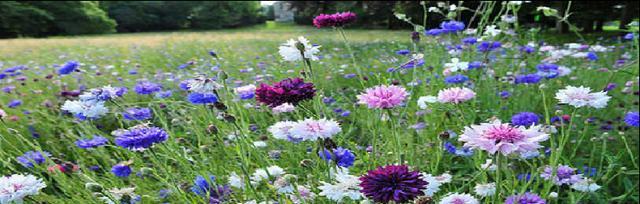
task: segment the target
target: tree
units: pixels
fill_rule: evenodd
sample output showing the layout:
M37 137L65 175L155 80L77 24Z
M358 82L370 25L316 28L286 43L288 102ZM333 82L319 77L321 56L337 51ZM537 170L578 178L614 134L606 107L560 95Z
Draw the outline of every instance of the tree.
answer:
M50 29L49 24L53 21L54 17L44 10L35 7L30 5L13 1L2 1L0 4L0 38L30 36L41 36Z
M49 31L55 34L67 34L71 35L86 34L108 33L115 31L116 22L112 19L110 19L104 11L100 9L97 2L87 1L75 2L77 1L41 1L30 1L24 2L45 11L46 11L54 18L53 23L53 28Z

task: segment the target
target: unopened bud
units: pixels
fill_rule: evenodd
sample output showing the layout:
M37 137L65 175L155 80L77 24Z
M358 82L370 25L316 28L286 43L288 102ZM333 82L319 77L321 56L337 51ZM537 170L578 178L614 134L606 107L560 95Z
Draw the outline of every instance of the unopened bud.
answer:
M92 192L101 192L103 191L103 187L100 184L96 183L86 183L85 185L85 189L86 189Z

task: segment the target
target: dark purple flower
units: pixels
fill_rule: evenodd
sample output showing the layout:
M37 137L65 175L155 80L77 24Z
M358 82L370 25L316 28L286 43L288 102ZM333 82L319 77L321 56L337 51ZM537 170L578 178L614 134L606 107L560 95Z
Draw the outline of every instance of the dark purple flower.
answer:
M327 27L341 27L350 23L354 22L357 18L355 13L351 12L338 12L340 13L330 14L321 14L315 17L313 21L314 26L318 28Z
M538 115L534 113L530 112L520 112L520 113L513 115L511 119L511 123L514 125L521 126L529 126L539 124L539 121L540 119Z
M303 101L312 99L315 95L315 89L313 83L305 83L303 79L299 78L288 78L276 83L271 86L267 84L260 84L256 91L256 100L262 103L271 107L275 107L285 103L289 103L295 105Z
M616 88L617 86L617 84L615 83L609 83L604 89L603 91L607 92L612 90Z
M108 141L108 139L107 138L95 135L94 135L92 139L77 139L75 143L79 148L88 149L99 147L106 144Z
M526 193L518 195L514 195L510 196L505 200L505 204L546 204L546 202L544 199L537 195L532 193L526 192Z
M152 114L151 109L147 108L128 108L130 109L126 109L122 114L123 114L123 118L127 120L144 120L148 119L152 117Z
M404 165L390 165L383 167L379 167L375 170L370 170L366 174L359 178L361 182L360 186L362 187L361 193L377 202L386 203L393 201L397 203L402 203L410 201L416 198L416 197L424 195L423 191L428 183L421 178L421 174L417 171L409 171L408 166Z

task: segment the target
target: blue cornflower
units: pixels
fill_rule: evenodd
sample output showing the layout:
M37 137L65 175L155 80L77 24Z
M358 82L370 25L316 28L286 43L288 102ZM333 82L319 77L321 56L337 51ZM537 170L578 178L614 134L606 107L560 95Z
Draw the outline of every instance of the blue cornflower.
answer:
M215 94L209 93L202 93L192 92L194 93L190 93L187 98L188 100L189 101L194 104L205 104L216 103L218 100L217 96Z
M501 47L501 43L497 41L484 41L480 43L479 43L477 47L478 52L489 52L497 49Z
M463 43L468 45L472 45L477 43L477 38L473 37L465 37L467 38L463 38L462 41Z
M168 135L163 129L156 127L151 127L144 125L138 125L126 130L117 130L112 133L115 137L115 141L116 145L135 151L141 151L146 149L150 147L154 144L163 142L168 139Z
M623 38L626 40L633 40L635 38L635 34L633 33L627 33Z
M15 159L25 167L31 168L35 165L44 163L46 160L46 158L50 156L50 153L49 153L45 151L27 151L29 152L25 152L22 156L19 156Z
M135 92L141 95L146 95L161 91L162 87L160 84L153 83L148 81L141 81L137 83L135 87Z
M346 79L348 79L355 78L357 75L353 73L348 73L350 74L345 74L342 76Z
M594 52L588 52L587 55L587 57L585 57L591 61L597 61L599 59L596 53Z
M634 127L640 127L640 116L639 112L630 112L626 114L624 120L627 125Z
M111 169L111 171L115 176L125 178L123 177L127 177L132 173L132 169L126 164L116 164L118 165L114 165Z
M76 61L68 61L58 69L58 74L60 75L64 75L69 74L75 70L79 67L79 63Z
M24 65L20 65L18 66L10 67L4 70L3 72L8 73L13 73L25 68L25 66Z
M123 114L123 118L127 120L144 120L148 119L152 117L152 113L151 109L147 108L130 108L121 113Z
M211 50L207 53L211 56L217 58L218 57L216 52L213 50Z
M172 96L172 92L171 90L167 90L165 91L161 91L156 93L155 96L157 98L161 99L168 98Z
M543 64L538 64L536 67L538 71L537 74L546 78L554 78L560 74L559 69L558 71L559 66L555 64L549 63L541 63Z
M401 55L406 55L410 53L410 50L404 49L400 50L399 50L395 52L396 54Z
M521 126L529 126L539 124L539 121L540 119L538 115L534 113L530 112L520 112L520 113L513 115L511 119L511 123L514 125Z
M324 150L324 155L319 152L319 156L323 159L327 161L331 161L332 160L336 162L337 166L344 167L348 167L352 166L355 160L355 156L350 150L342 148L343 147L339 147L335 149L333 149L333 156L328 150Z
M441 29L429 29L431 30L426 30L425 33L425 35L433 36L437 36L443 33L444 31Z
M184 80L179 83L179 88L185 91L188 91L190 87L190 83L193 81L190 79L186 80Z
M224 202L227 197L231 194L231 190L228 185L221 186L217 186L214 184L215 180L215 176L209 175L209 180L203 177L198 175L194 180L194 184L191 189L194 193L200 196L204 197L208 195L209 197L208 202L214 204L219 204Z
M535 48L531 46L524 46L520 48L520 51L525 53L530 54L534 52L535 52Z
M455 154L457 149L456 146L449 142L445 142L444 145L445 150L451 154Z
M0 73L0 79L3 79L7 77L7 74L4 73Z
M483 68L485 66L483 62L477 61L472 61L474 62L470 62L468 66L469 71L470 70L479 68Z
M327 104L325 105L330 105L334 103L335 102L337 101L333 98L331 97L325 97L322 99L323 103Z
M401 68L405 68L406 69L419 67L424 65L425 62L424 59L414 59L402 65Z
M593 167L589 167L586 165L584 165L582 169L577 168L577 174L582 174L583 176L592 177L596 176L597 174L597 168Z
M77 139L75 143L79 148L88 149L99 147L106 144L108 141L108 139L104 137L96 135L94 135L92 139Z
M517 75L515 81L516 84L534 84L540 82L540 81L542 78L542 77L536 74L527 74L523 75Z
M616 88L617 86L617 84L615 83L610 83L602 90L606 92L607 92L612 90Z
M132 69L127 72L131 75L135 75L139 73L138 72L136 69Z
M347 110L346 110L341 113L340 114L341 117L348 117L349 116L351 112Z
M469 80L470 79L466 76L462 74L455 74L457 75L448 76L444 78L445 83L450 84L456 84L463 83Z
M456 33L456 32L464 30L465 26L465 25L463 22L451 20L452 21L445 21L440 24L440 28L442 29L443 33Z
M456 146L449 142L445 142L444 145L445 150L450 153L455 155L458 156L468 157L473 155L473 150L469 148L466 147L458 148Z
M18 99L13 99L15 100L12 100L6 105L10 108L14 108L21 105L22 103L22 101Z

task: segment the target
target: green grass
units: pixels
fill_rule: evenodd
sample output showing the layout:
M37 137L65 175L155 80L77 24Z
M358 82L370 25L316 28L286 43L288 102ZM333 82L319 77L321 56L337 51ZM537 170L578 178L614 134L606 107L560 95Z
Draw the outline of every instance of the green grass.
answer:
M439 137L446 131L461 135L465 126L482 123L493 117L509 122L512 114L524 111L535 112L547 120L554 116L570 115L575 109L558 103L553 94L568 85L587 86L598 91L613 81L618 87L607 94L613 97L605 109L577 108L570 129L566 123L542 145L546 147L567 141L564 151L528 160L519 159L515 156L503 158L499 198L485 197L481 202L503 201L507 196L528 191L538 194L552 203L638 203L638 128L600 130L609 120L615 129L624 125L620 118L630 111L638 111L638 96L622 92L626 81L636 81L629 89L638 93L637 41L627 42L607 37L589 36L587 42L608 45L626 45L626 49L598 54L600 59L595 62L567 57L556 63L572 69L571 75L543 81L543 85L515 85L505 81L514 74L534 72L536 65L546 57L539 53L520 57L517 46L542 40L555 44L577 42L575 35L544 33L535 38L500 36L506 52L485 56L468 47L459 58L463 61L483 61L495 57L487 68L465 72L472 82L477 96L473 101L456 106L448 104L431 104L428 111L419 109L416 103L419 96L436 95L439 90L452 86L444 83L441 76L444 64L452 58L439 42L447 38L422 37L422 41L414 46L407 31L367 30L346 30L346 35L355 53L355 67L339 34L333 30L282 24L268 23L256 27L214 31L121 34L33 39L0 40L0 62L2 69L24 64L28 69L21 70L24 81L9 78L0 80L1 87L16 86L13 92L0 94L1 108L16 119L4 118L0 131L0 174L29 173L45 180L47 187L39 195L30 197L32 203L102 203L85 187L85 183L97 183L106 189L133 187L144 203L201 203L205 200L189 190L196 175L215 175L219 185L225 183L232 171L243 177L276 164L295 178L289 180L292 184L308 187L318 195L321 183L331 181L328 174L332 165L324 162L315 153L317 144L312 142L293 143L273 138L266 128L279 121L326 117L340 122L342 131L331 139L339 146L352 150L356 155L355 165L349 169L352 175L359 176L379 166L397 163L398 154L412 169L436 175L448 173L453 176L451 183L444 184L433 199L439 200L449 192L472 193L477 183L495 182L497 175L480 167L488 159L496 159L493 155L477 149L472 157L453 156L442 148L445 140L462 147L456 138ZM237 121L233 124L219 118L223 111L200 105L194 105L185 100L187 93L178 89L178 82L203 74L210 77L218 76L215 66L229 75L226 86L234 87L236 81L246 84L272 83L288 77L298 77L305 64L299 62L284 62L278 53L278 46L296 36L304 36L321 47L322 60L311 62L315 74L311 79L317 90L316 97L297 106L294 112L274 116L267 107L246 108L246 103L257 105L255 100L237 100L232 90L219 90L219 97ZM113 102L106 103L111 112L100 120L76 121L73 116L61 113L60 106L67 100L58 94L63 90L101 87L108 84L129 87L129 93ZM144 122L123 120L121 112L128 107L149 107L155 116L147 122L168 131L170 139L144 152L133 152L115 145L111 131L134 126ZM556 157L558 163L580 168L584 165L597 168L598 172L592 179L603 188L593 193L582 193L563 186L555 186L537 176ZM405 106L386 110L374 110L356 104L356 96L368 87L394 83L404 86L410 93ZM33 168L22 167L15 158L32 149L48 151L57 159L79 165L80 171L68 174L48 172L47 167L55 165L53 158ZM233 204L252 200L290 202L288 197L277 193L273 184L261 183L244 190L238 189L228 198ZM173 97L162 99L135 94L133 87L140 78L163 84L165 89L173 91ZM425 66L388 73L387 69L405 63L409 58L394 53L402 48L424 53ZM88 150L78 148L74 143L78 138L101 135L110 139L109 145ZM130 160L134 172L143 171L145 176L115 177L109 170L114 164ZM81 71L59 77L54 67L69 60L82 62ZM628 64L619 68L611 68L624 52L629 52ZM343 77L363 69L368 79ZM15 99L23 100L21 106L9 109L6 104ZM531 173L534 179L528 182L517 179L517 175ZM321 195L309 203L334 203ZM498 91L509 91L512 95L508 100L497 97ZM333 97L337 102L326 106L322 101L323 97ZM338 108L351 112L344 118L333 111ZM159 199L158 190L171 190L168 197ZM423 122L426 128L417 131L410 126ZM254 147L254 141L265 141L268 147ZM207 54L214 49L220 58L216 60ZM376 147L373 154L364 150L369 144ZM188 62L195 63L182 70L176 68ZM549 192L558 192L559 198L549 198ZM278 160L268 156L279 150ZM212 125L218 129L216 134L207 130ZM99 171L88 170L93 165L101 166ZM419 80L423 83L417 86L406 85ZM590 117L596 118L595 123L584 123ZM136 75L127 74L132 69L138 70ZM239 137L234 141L229 139L230 134ZM33 130L39 134L38 138L32 137Z

